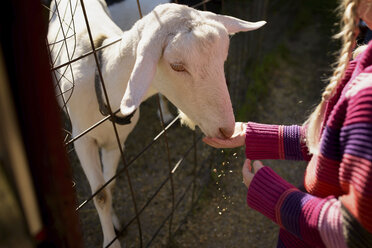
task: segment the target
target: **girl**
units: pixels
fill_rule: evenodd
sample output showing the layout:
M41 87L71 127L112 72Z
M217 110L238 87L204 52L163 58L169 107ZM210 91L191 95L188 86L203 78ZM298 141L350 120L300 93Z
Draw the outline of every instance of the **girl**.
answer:
M358 25L360 18L372 29L372 0L343 0L341 4L342 16L342 30L337 36L342 39L343 44L337 66L322 96L322 101L303 126L291 126L269 125L254 123L236 123L234 135L228 139L204 138L204 142L218 148L230 148L246 144L246 160L242 168L244 182L248 189L247 202L250 207L262 213L280 226L278 247L372 247L372 42L354 60L350 61L358 32ZM270 168L265 166L259 161L253 162L253 170L249 159L288 159L309 161L304 178L305 193L285 181Z

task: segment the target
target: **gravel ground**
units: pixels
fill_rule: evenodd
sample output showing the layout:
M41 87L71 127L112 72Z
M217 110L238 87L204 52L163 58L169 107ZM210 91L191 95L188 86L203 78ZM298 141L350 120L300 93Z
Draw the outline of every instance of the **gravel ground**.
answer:
M171 187L169 180L140 216L143 247L164 247L275 247L278 227L260 214L248 208L246 204L246 189L242 183L241 168L245 156L243 149L213 149L200 142L197 146L197 170L202 170L194 178L194 151L192 150L173 175L175 202L179 200L184 192L187 192L172 218L172 231L177 233L169 240L169 221L167 221L157 237L152 241L153 236L172 209ZM293 18L282 14L294 13L296 9L288 6L279 10L271 10L266 13L269 24L265 28L265 32L261 34L260 52L264 55L275 49L279 44L289 48L287 55L278 57L276 65L270 68L267 94L258 100L255 113L247 115L245 120L267 123L284 124L301 124L312 107L318 100L319 92L323 85L320 80L325 74L324 68L328 68L327 37L320 36L322 27L321 19L314 15L312 23L305 26L298 32L289 36L284 32ZM142 208L151 196L167 177L169 172L168 156L163 137L130 166L129 172L138 208ZM152 98L141 105L141 116L138 124L126 141L126 158L129 162L162 130L156 113L157 99ZM246 61L239 55L241 44L252 38L248 35L240 34L233 37L226 71L234 106L239 108L244 98L245 81L249 81L249 76L245 72ZM79 211L86 247L100 247L102 243L102 234L97 214L92 201ZM175 165L193 143L193 132L177 123L170 130L167 137L169 143L171 167ZM125 173L118 178L114 195L114 206L119 217L124 225L135 215ZM305 164L300 162L276 161L263 161L270 166L280 175L294 185L301 185ZM70 157L73 165L74 177L79 202L84 201L90 194L89 186L75 155L72 151ZM123 247L139 247L140 243L137 225L135 221L120 238ZM243 15L248 5L238 1L231 1L236 3L236 16ZM187 188L188 184L195 179L195 187ZM192 209L191 199L198 200ZM196 138L202 134L197 129ZM238 68L240 74L233 73ZM124 166L120 163L119 170Z

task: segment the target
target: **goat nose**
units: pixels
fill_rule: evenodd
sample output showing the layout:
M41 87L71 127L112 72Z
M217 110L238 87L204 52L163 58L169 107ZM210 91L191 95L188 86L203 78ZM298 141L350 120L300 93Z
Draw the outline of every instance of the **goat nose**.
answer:
M233 135L234 131L233 129L227 128L219 128L219 129L221 133L225 138L229 138Z

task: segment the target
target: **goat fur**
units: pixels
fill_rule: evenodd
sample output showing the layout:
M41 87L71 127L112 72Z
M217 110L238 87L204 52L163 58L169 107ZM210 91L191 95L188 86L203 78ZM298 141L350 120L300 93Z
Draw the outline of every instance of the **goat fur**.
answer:
M135 22L141 17L138 9L137 0L126 0L122 1L116 2L108 6L109 11L112 19L123 31L130 29ZM158 5L171 2L168 0L140 0L140 6L142 15L146 15L151 11ZM160 106L162 113L163 119L165 123L169 123L174 117L169 108L168 102L165 97L159 94L160 98ZM161 120L160 112L158 109L158 115Z
M121 36L121 41L102 50L100 65L109 98L109 103L113 110L120 108L121 114L125 116L137 109L142 101L159 92L165 96L192 121L193 125L198 125L205 135L212 137L228 137L233 134L235 121L224 74L224 63L228 55L229 35L237 32L254 30L264 25L264 21L252 23L231 17L196 10L183 5L171 4L162 4L134 24L130 30L124 32L112 21L105 2L101 0L84 0L85 6L94 41L103 41L103 46ZM94 82L96 66L94 57L90 55L56 71L56 80L60 82L62 102L67 102L67 108L72 124L72 133L74 137L102 119L95 94ZM90 43L80 1L76 0L61 0L52 2L48 39L54 66L60 65L86 53L92 49ZM106 121L74 142L76 152L93 192L115 175L119 161L120 153L111 122ZM100 219L103 233L103 245L106 246L115 236L115 228L120 230L120 224L112 207L112 182L93 199ZM139 119L139 109L132 118L132 124L117 127L121 145L125 141L128 135L133 129ZM177 72L171 68L175 64L182 64L185 70ZM56 8L64 18L61 23L56 11ZM121 247L117 239L111 247ZM70 25L73 17L75 26Z

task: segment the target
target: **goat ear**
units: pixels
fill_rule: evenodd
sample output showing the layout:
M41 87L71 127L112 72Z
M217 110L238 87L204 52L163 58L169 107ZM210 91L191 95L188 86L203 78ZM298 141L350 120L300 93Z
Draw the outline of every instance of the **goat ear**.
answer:
M142 37L138 44L136 51L136 57L135 64L133 69L125 92L121 102L120 109L122 114L126 116L132 113L139 106L151 83L155 75L158 62L161 56L162 50L162 42L159 37L155 37L154 32L148 32L148 30L144 30L142 33Z
M250 22L239 19L234 17L223 15L213 14L215 13L209 12L203 12L206 17L213 19L223 24L227 30L229 34L234 34L238 32L243 32L255 30L261 27L266 24L266 21Z

